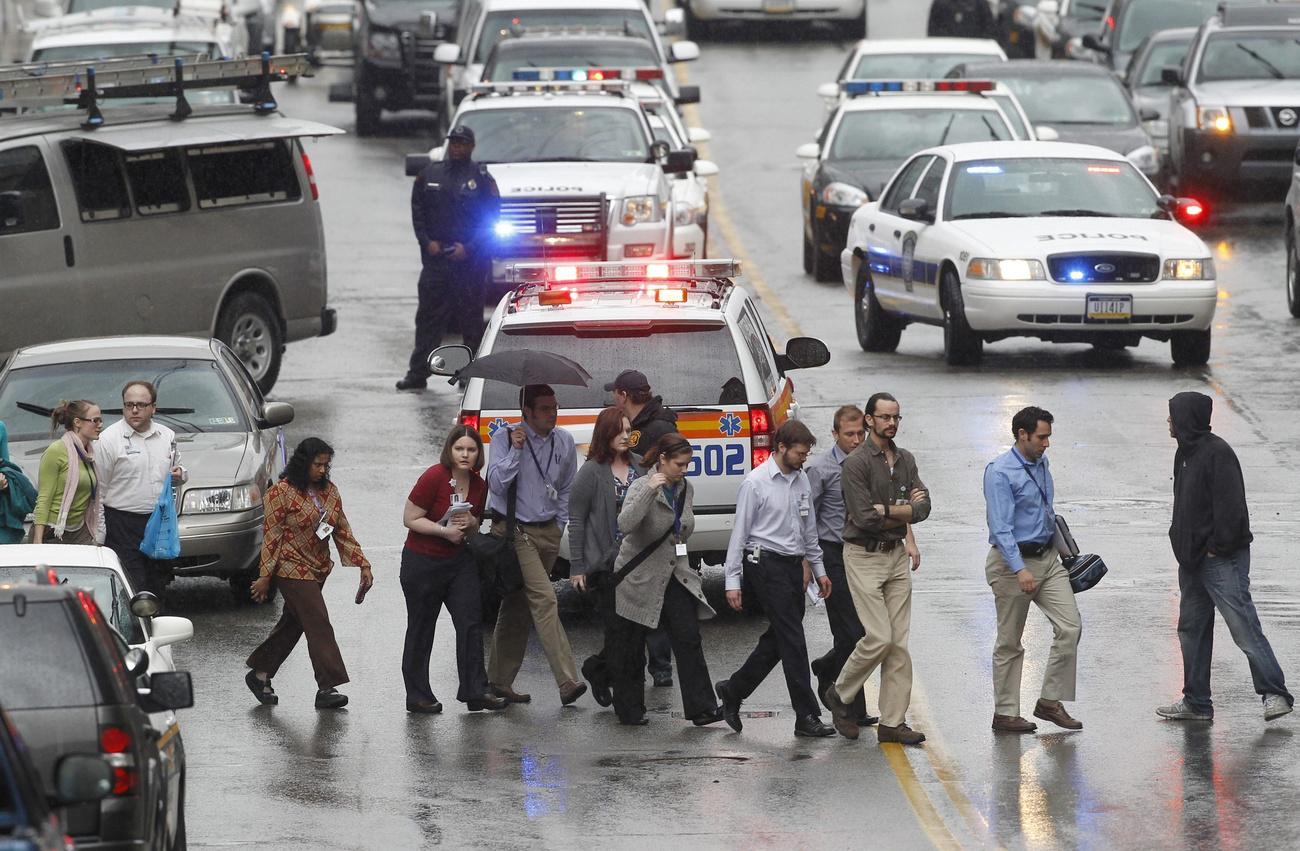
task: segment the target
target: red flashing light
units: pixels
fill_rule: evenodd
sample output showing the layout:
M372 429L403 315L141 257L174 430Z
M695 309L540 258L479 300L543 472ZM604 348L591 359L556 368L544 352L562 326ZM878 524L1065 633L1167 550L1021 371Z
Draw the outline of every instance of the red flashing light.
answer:
M635 77L638 80L663 79L664 75L662 69L656 68L645 68L641 69L637 69Z
M1180 212L1182 219L1190 221L1200 219L1206 212L1203 204L1193 199L1188 199L1182 206Z
M763 464L771 456L771 449L760 449L756 448L752 450L751 467L756 468Z
M753 408L751 411L751 433L767 433L771 432L770 415L766 408Z
M136 772L122 767L114 767L114 784L112 794L117 795L123 795L128 793L135 787L138 780L138 776Z
M771 414L767 406L755 406L750 409L751 452L751 468L756 468L766 461L770 455L773 445L773 434Z
M1106 21L1106 28L1113 32L1115 28L1115 19L1113 15L1111 16L1107 16Z
M100 617L100 612L92 597L83 591L78 591L77 595L83 609L91 620L92 624L97 624Z
M941 92L979 92L992 91L996 85L993 81L983 80L940 80L934 82L934 90Z
M106 727L101 731L100 743L102 752L110 754L124 753L131 746L131 739L128 732L118 727Z
M686 300L686 291L682 288L664 288L655 290L655 297L657 302L662 303L684 303Z
M572 303L572 293L567 290L552 290L543 292L538 294L538 303L543 306L547 306L568 305Z
M301 153L302 160L310 188L313 200L319 200L319 193L313 170L308 156L304 149Z
M459 416L459 424L466 426L477 432L480 427L480 414L476 411L462 411Z
M588 72L587 79L591 81L604 81L606 74L606 72L602 70L593 70Z
M1118 174L1122 173L1122 169L1117 166L1088 166L1087 170L1089 173L1102 174Z

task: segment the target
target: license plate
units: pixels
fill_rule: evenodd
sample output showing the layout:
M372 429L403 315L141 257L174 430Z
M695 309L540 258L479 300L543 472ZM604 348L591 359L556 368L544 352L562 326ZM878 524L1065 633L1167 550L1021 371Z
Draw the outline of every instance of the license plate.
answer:
M1087 295L1087 320L1092 321L1123 320L1132 319L1132 297L1127 295Z
M794 0L763 0L763 11L766 13L793 13L795 10L795 4Z

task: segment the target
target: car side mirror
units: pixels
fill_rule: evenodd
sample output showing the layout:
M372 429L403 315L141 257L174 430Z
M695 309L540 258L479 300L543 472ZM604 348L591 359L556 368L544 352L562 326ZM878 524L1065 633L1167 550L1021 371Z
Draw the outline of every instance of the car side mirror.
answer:
M830 353L826 344L817 338L807 337L795 337L787 341L785 353L777 356L778 366L783 372L794 369L821 367L830 361Z
M795 155L802 159L818 159L820 151L819 145L815 142L810 142L799 146L795 151Z
M443 376L453 376L466 367L473 361L473 352L465 345L447 345L434 350L429 356L428 364L433 374Z
M460 60L461 49L459 44L450 42L445 42L436 46L434 50L434 62L440 64L463 64Z
M1108 46L1101 42L1099 38L1092 33L1082 35L1081 42L1084 47L1090 50L1105 54L1110 54L1111 50Z
M0 232L7 230L15 230L22 227L24 223L23 194L20 190L0 191Z
M662 167L664 172L670 174L678 174L692 171L698 154L693 148L688 147L682 149L669 151L664 158Z
M1156 110L1148 107L1139 110L1139 117L1141 121L1153 121L1160 118L1160 113Z
M669 57L671 62L682 62L693 61L699 58L700 54L700 49L696 42L683 40L672 43L669 48Z
M417 154L407 154L405 158L405 172L407 177L418 177L424 167L428 165L431 161L430 155L423 153Z
M1162 67L1160 76L1161 82L1166 85L1177 87L1183 84L1181 68L1177 67Z
M155 647L162 647L190 640L193 636L194 630L192 621L188 618L173 616L159 616L154 618L151 623L151 634Z
M282 402L265 402L262 407L260 414L260 425L264 428L272 428L286 425L294 421L295 413L292 405Z
M141 648L132 648L124 655L123 660L126 673L133 678L141 676L148 671L149 660L147 652Z
M695 85L684 85L679 87L679 92L674 102L679 105L697 104L701 101L700 87Z
M68 754L59 759L56 765L54 782L56 803L62 805L83 803L101 800L110 794L114 785L114 770L101 756L89 754Z
M927 199L919 198L910 198L902 201L899 205L899 215L903 218L910 220L926 222L932 221L931 213Z
M47 18L60 16L63 12L62 4L56 0L36 0L33 11L38 16Z
M709 160L697 159L694 164L693 170L696 176L701 177L709 177L717 175L720 170L718 166L715 162Z
M426 10L421 12L416 31L418 39L429 40L435 38L437 26L437 12Z
M1055 129L1049 126L1044 125L1034 127L1035 135L1039 141L1059 141L1059 132Z
M825 100L831 101L838 100L840 93L840 88L839 84L832 82L819 85L816 91L818 96Z
M134 616L142 618L153 618L161 609L158 599L151 591L139 591L130 600L130 611Z
M193 694L191 678L189 672L177 671L161 671L151 675L149 689L137 689L137 702L144 711L150 713L193 707Z

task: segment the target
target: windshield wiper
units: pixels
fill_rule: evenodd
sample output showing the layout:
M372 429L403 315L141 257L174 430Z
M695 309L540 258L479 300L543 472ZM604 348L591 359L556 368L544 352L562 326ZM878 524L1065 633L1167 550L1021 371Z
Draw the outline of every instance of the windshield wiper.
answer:
M35 414L39 416L49 418L53 413L53 409L26 402L16 402L16 407L24 411Z
M954 121L957 113L953 112L950 117L936 146L942 146L945 142L947 136Z
M1116 217L1115 214L1086 209L1063 209L1057 210L1042 211L1039 215L1043 217L1055 216L1062 217Z
M952 216L953 220L970 219L1001 218L1013 218L1026 217L1025 214L1005 212L1006 211L988 211Z
M1247 47L1243 44L1239 42L1235 42L1236 47L1246 53L1266 68L1275 79L1284 79L1285 75L1274 65L1255 51Z

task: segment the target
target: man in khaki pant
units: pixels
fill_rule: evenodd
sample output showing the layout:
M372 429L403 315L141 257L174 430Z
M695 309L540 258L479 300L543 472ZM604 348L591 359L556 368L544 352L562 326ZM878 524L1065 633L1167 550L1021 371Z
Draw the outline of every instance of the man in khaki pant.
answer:
M1075 700L1077 646L1081 632L1081 621L1067 573L1052 543L1056 524L1051 506L1055 490L1045 454L1052 432L1053 415L1039 407L1029 407L1017 412L1011 423L1016 445L987 465L983 483L991 549L986 560L986 578L994 594L997 617L997 637L992 659L995 701L992 729L1017 733L1034 733L1037 725L1020 716L1020 693L1024 651L1021 639L1031 601L1038 605L1054 628L1054 639L1046 669L1042 691L1033 714L1066 729L1079 730L1083 724L1070 716L1061 702Z
M930 495L918 475L914 456L893 444L902 417L897 399L886 393L876 393L865 405L868 438L848 456L842 467L841 484L847 515L843 532L845 575L864 633L825 696L836 730L851 740L859 736L859 726L850 705L876 667L881 666L880 717L877 734L880 743L921 744L926 736L909 728L904 719L911 699L912 667L908 645L910 628L911 586L908 552L904 546L909 524L924 521L931 511ZM913 559L912 570L919 566L919 559Z

